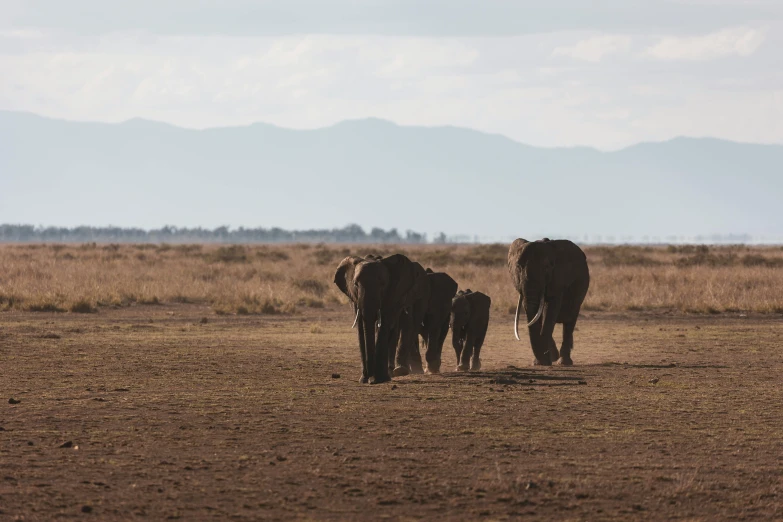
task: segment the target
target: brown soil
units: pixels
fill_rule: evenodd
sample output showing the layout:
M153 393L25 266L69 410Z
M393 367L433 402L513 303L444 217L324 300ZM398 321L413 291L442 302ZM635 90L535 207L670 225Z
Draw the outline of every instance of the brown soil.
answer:
M404 377L380 386L360 385L357 344L348 306L310 310L295 316L214 316L206 306L142 306L84 314L5 312L0 322L0 520L50 520L55 518L224 520L327 519L515 519L521 516L545 520L716 520L783 519L783 322L779 316L683 316L589 313L578 324L573 368L532 368L530 347L513 340L511 316L495 314L483 353L483 372ZM451 371L455 358L448 344L444 349L444 366Z

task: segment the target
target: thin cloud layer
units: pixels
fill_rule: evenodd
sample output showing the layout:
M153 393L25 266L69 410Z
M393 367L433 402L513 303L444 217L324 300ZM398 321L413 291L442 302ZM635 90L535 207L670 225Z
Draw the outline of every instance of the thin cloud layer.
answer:
M705 61L733 56L743 57L752 55L764 42L766 34L766 30L762 28L739 27L726 29L705 35L685 37L678 37L672 36L664 38L659 42L648 48L647 54L661 60Z
M631 37L623 35L601 35L582 40L573 45L567 46L560 46L554 49L553 56L564 56L589 62L600 62L605 56L613 54L626 52L630 49L631 43Z
M777 3L699 2L600 2L590 10L574 0L555 0L544 7L530 3L490 1L477 11L477 2L350 2L352 6L319 2L251 2L244 0L190 2L141 0L108 9L103 1L82 0L66 3L46 0L8 1L0 26L0 109L21 110L67 119L113 121L142 117L194 128L249 124L257 120L294 128L321 127L351 118L378 117L410 125L457 125L505 135L522 142L546 146L588 145L608 149L681 135L711 136L751 142L783 142L783 55L783 22L775 20L782 8ZM264 35L262 30L248 30L248 23L274 11L263 23L282 34Z

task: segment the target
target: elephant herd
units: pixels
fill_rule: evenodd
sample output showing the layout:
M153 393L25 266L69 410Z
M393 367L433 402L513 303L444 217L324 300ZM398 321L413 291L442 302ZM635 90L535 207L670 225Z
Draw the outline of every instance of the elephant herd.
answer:
M390 381L391 377L417 373L436 373L440 371L442 350L448 331L452 329L452 343L457 359L457 371L478 371L481 367L480 352L487 332L492 298L482 293L469 290L458 291L458 284L446 273L431 271L400 253L385 257L370 255L364 257L350 256L340 261L333 281L349 299L355 312L353 326L357 328L362 366L361 382L375 384ZM571 241L545 239L533 242L517 238L509 248L508 265L513 285L519 294L514 323L515 336L519 340L518 325L521 308L525 310L530 341L535 358L534 365L572 364L573 334L580 308L589 287L589 272L584 252ZM559 352L552 334L556 323L563 323L563 339ZM420 336L425 353L423 364L419 346Z

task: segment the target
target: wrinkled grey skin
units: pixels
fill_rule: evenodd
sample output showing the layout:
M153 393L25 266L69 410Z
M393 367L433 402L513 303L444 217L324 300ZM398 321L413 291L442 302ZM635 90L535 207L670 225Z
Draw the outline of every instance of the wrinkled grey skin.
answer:
M352 256L347 257L339 264L333 281L351 301L357 324L362 366L361 382L375 384L390 381L389 366L400 334L410 337L411 324L408 315L401 322L401 317L406 309L412 310L417 296L416 289L422 287L421 278L426 282L426 275L420 265L415 264L403 255L397 254L384 258L369 256L363 258Z
M406 304L399 322L399 334L392 333L393 339L399 338L396 359L393 366L393 376L403 376L411 373L420 374L424 372L418 342L419 325L423 324L430 300L430 281L424 268L417 262L412 262L412 269L414 276L414 283L413 288L407 297Z
M590 278L585 254L577 245L567 240L544 240L532 242L522 239L516 239L509 248L508 265L513 285L519 294L516 319L521 329L533 320L541 308L542 312L537 321L528 327L529 338L535 358L534 365L550 365L554 362L563 365L572 365L573 334L581 306L588 291ZM563 323L563 340L559 354L552 334L556 323Z
M480 353L485 337L489 321L491 302L490 297L480 292L473 292L469 289L465 291L459 291L452 301L449 325L452 330L452 343L457 359L457 371L477 371L481 369Z
M459 285L448 274L440 272L433 272L429 267L426 271L430 289L430 296L426 311L419 332L425 352L426 366L426 373L440 373L442 350L449 328L449 320L453 298L456 294ZM420 360L417 348L417 354Z

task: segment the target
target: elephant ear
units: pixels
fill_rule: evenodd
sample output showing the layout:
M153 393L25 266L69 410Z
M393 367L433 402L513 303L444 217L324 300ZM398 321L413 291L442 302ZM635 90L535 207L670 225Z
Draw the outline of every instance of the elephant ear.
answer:
M336 271L334 278L334 282L341 292L350 298L352 298L348 288L348 280L353 278L353 273L356 266L364 260L355 256L348 256L341 261Z
M518 238L510 245L507 258L509 271L512 277L515 287L519 288L521 281L521 276L520 272L522 264L522 258L525 251L530 244L530 242L522 238Z

